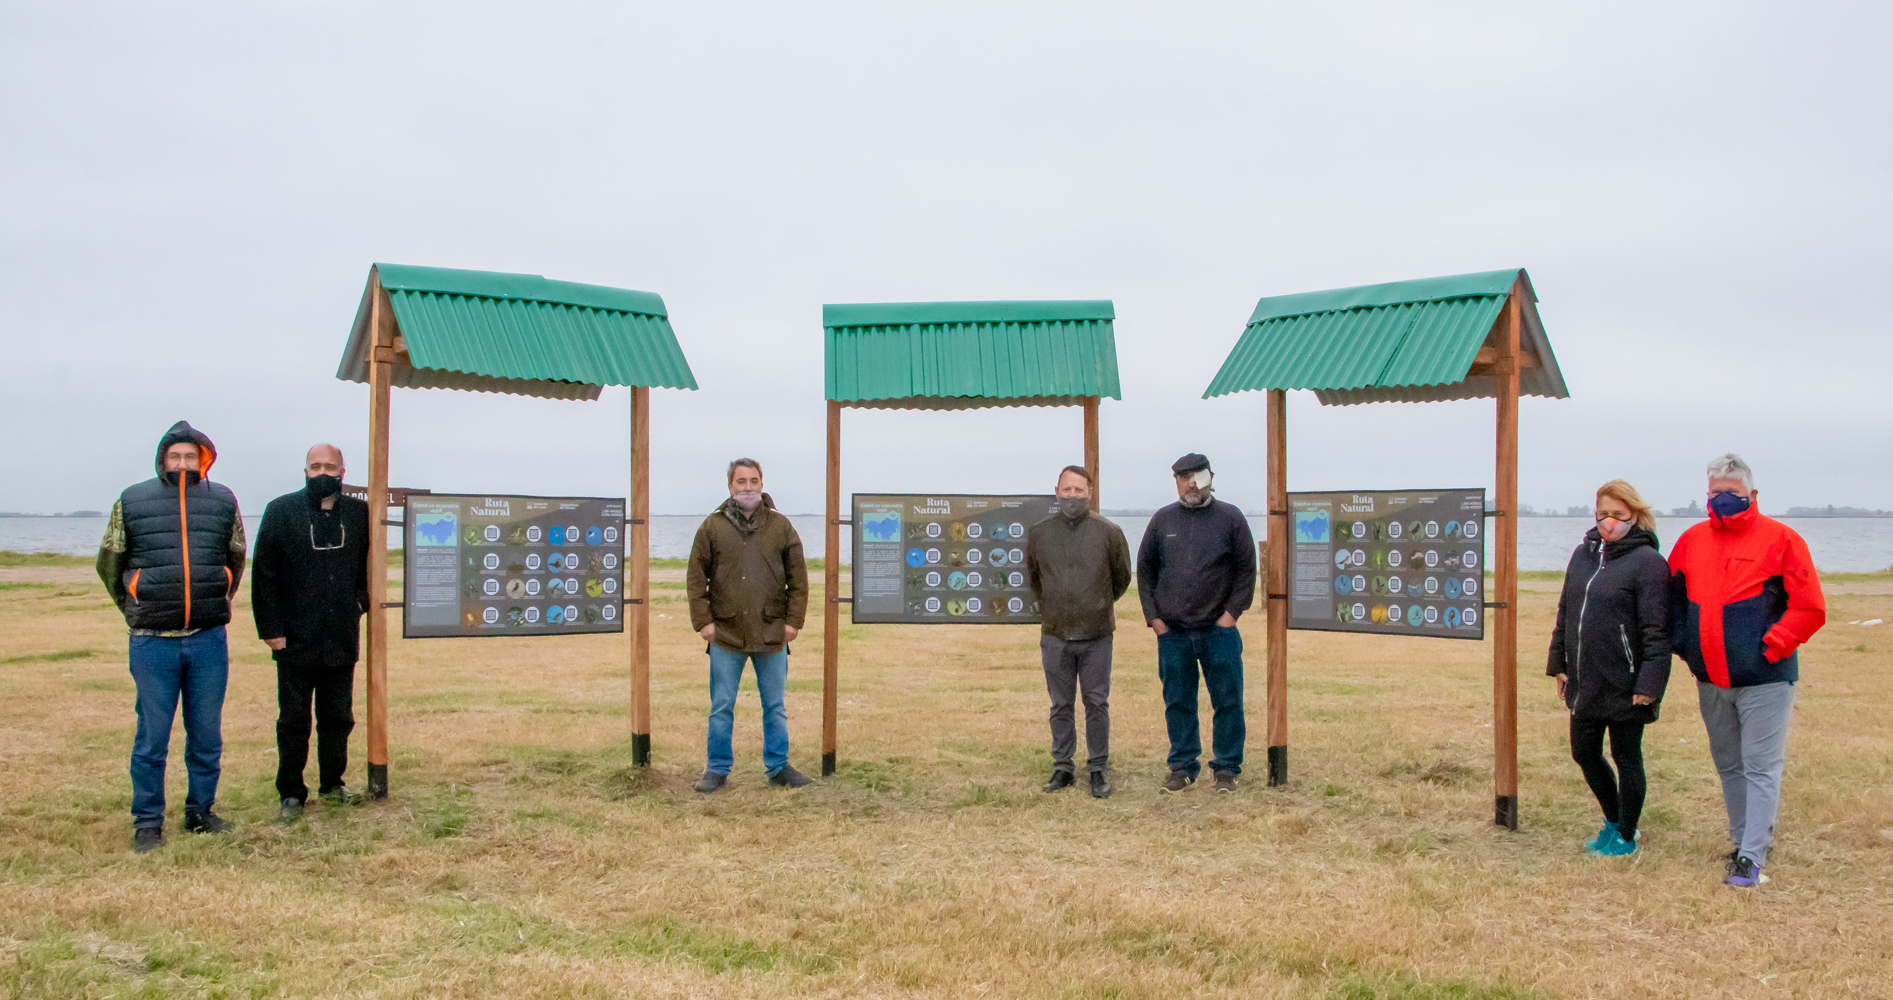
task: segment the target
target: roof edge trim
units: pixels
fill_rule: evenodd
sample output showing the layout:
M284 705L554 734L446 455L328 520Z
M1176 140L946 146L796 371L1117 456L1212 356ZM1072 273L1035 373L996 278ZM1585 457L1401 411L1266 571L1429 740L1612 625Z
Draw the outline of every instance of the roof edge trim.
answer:
M853 327L1078 321L1114 321L1114 302L1108 300L1036 300L827 304L823 308L823 325L828 328Z
M1251 326L1274 319L1341 311L1463 298L1506 295L1525 272L1521 267L1503 270L1427 278L1266 297L1259 300L1247 324Z
M373 266L384 288L391 292L425 293L496 299L511 299L668 318L667 309L661 297L655 293L598 285L547 279L540 275L377 263Z

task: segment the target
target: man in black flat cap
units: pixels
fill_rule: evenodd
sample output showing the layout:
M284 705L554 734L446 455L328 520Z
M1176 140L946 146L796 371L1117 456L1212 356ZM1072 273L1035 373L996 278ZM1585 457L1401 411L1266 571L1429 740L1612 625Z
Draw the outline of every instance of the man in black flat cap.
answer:
M1140 547L1137 568L1139 596L1147 622L1158 638L1160 676L1171 748L1164 791L1181 792L1197 781L1202 751L1197 696L1199 671L1213 707L1212 769L1218 793L1233 792L1241 767L1246 730L1243 705L1242 642L1236 620L1253 602L1257 565L1255 543L1245 515L1233 505L1213 498L1213 474L1207 457L1192 452L1172 464L1179 502L1160 509L1150 520Z

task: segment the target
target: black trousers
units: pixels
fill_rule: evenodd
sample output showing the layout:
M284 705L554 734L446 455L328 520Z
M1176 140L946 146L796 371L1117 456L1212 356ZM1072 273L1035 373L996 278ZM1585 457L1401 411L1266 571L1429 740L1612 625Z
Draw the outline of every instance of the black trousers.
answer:
M1109 709L1108 704L1113 642L1111 635L1089 640L1067 641L1041 634L1042 662L1051 703L1049 716L1054 770L1075 773L1073 758L1076 747L1075 704L1081 689L1085 710L1087 768L1092 774L1107 770L1109 751Z
M1637 826L1646 796L1646 778L1642 759L1641 744L1644 722L1607 722L1573 717L1570 722L1571 757L1578 763L1608 822L1614 823L1625 839L1634 842ZM1610 754L1617 770L1604 760L1603 742L1607 732L1610 740Z
M355 663L338 666L283 660L278 662L279 717L277 723L279 766L276 787L280 798L308 799L308 790L303 777L309 751L312 699L318 750L319 792L328 792L342 785L347 763L347 744L355 722L352 712L352 691Z

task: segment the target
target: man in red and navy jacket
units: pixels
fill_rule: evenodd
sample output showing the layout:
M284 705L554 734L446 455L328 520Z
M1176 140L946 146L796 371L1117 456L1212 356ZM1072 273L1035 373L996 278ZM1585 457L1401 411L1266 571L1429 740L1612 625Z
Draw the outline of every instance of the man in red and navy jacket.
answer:
M1766 880L1761 873L1773 837L1788 731L1798 674L1798 648L1825 624L1825 601L1807 545L1793 529L1758 512L1752 470L1737 456L1729 453L1708 464L1709 520L1685 530L1669 555L1673 589L1674 651L1685 659L1695 677L1712 756L1720 776L1733 849L1728 856L1727 884L1748 889Z

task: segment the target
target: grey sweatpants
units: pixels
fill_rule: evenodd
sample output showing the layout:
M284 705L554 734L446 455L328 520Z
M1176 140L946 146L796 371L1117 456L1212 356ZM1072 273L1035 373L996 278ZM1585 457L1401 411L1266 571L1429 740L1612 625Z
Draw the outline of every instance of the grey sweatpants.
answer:
M1729 822L1730 839L1738 853L1761 865L1766 862L1777 814L1795 686L1791 681L1736 688L1724 688L1698 681L1699 705L1706 727L1712 757L1718 771Z
M1082 687L1085 715L1088 771L1103 772L1108 764L1109 718L1108 702L1113 639L1109 635L1093 640L1069 641L1041 635L1042 662L1051 703L1050 722L1054 769L1074 773L1073 757L1076 746L1074 707L1077 688Z

